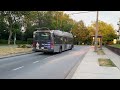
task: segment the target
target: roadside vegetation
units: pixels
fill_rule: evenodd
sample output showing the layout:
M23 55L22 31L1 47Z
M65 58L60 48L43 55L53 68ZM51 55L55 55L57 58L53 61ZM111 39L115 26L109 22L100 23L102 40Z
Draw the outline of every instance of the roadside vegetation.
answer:
M98 59L99 65L99 66L112 67L116 67L116 65L109 59L100 58Z
M105 55L104 51L102 50L98 50L97 53L99 55Z
M117 44L113 45L109 45L116 48L120 48L120 44Z
M93 44L93 38L90 36L95 35L95 22L91 22L93 23L89 26L86 26L84 22L85 21L79 20L81 21L76 21L71 18L70 17L70 16L62 11L0 11L0 44L32 44L33 37L33 33L35 30L35 28L46 27L50 28L48 29L54 29L52 30L59 29L63 31L70 32L74 35L74 44L81 45L84 43L84 45L89 45ZM102 21L99 21L99 30L98 35L102 35L103 37L103 44L109 44L116 36L115 31L112 25Z
M11 55L21 53L25 53L33 51L32 50L32 48L26 48L28 47L22 48L15 47L11 47L7 46L9 47L0 48L0 56Z

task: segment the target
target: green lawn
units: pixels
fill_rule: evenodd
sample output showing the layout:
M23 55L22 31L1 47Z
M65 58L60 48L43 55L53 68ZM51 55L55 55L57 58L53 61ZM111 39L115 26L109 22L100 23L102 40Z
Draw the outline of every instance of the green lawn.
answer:
M118 48L120 48L120 44L115 44L117 45L110 45L110 46Z

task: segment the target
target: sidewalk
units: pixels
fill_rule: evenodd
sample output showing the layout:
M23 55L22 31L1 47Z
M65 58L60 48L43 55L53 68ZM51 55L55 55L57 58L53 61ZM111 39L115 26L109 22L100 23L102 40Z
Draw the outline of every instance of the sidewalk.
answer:
M103 47L103 51L105 52L105 55L98 55L96 54L98 53L94 52L94 48L92 46L86 55L83 59L82 61L75 72L72 78L70 79L120 79L120 56L119 56L115 54L109 50L107 48ZM107 58L112 59L110 60L114 62L113 63L118 67L107 67L99 66L98 59L99 58Z

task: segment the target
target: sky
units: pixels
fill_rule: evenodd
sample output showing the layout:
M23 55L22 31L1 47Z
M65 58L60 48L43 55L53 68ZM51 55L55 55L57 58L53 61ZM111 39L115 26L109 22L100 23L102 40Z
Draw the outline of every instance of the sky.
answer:
M120 16L120 11L99 11L99 18L98 19L105 22L109 24L112 24L114 28L114 29L118 30L118 25L117 24L119 20ZM92 21L96 21L96 12L82 13L78 14L74 14L72 15L71 13L85 12L89 12L87 11L65 11L64 13L70 14L70 17L75 20L78 21L83 20L84 22L87 26L90 25Z

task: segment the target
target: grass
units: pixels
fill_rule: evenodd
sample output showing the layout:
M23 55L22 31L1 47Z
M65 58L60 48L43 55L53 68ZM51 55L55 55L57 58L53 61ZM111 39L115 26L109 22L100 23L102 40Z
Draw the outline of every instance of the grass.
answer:
M0 48L0 56L10 55L13 54L24 53L32 51L32 48L21 48L11 47L8 47L4 48Z
M120 44L116 44L114 45L110 45L110 46L118 48L120 48Z
M110 67L116 67L116 66L110 59L106 59L100 58L98 59L99 65L99 66L103 66Z
M104 50L98 50L97 53L99 55L104 55L106 54L102 51Z

